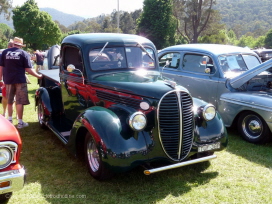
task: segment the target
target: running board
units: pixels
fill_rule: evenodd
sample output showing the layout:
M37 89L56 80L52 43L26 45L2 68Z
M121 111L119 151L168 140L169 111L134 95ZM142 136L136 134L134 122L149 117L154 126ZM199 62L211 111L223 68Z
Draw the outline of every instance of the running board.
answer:
M144 173L146 175L148 175L159 172L166 170L168 170L189 165L202 162L217 158L217 156L216 155L213 155L209 156L196 159L183 162L175 164L162 167L152 169L148 170L145 170Z

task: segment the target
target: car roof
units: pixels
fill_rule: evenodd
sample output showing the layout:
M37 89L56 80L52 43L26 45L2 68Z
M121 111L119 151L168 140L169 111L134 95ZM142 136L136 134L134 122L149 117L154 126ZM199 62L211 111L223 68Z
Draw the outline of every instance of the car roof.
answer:
M235 46L230 45L214 44L202 44L198 43L196 44L186 44L171 46L164 49L161 51L179 50L194 51L198 51L207 52L211 53L215 55L219 55L231 53L251 53L255 55L257 54L248 48L246 48Z
M89 33L87 34L78 34L70 35L64 38L62 42L63 43L76 45L82 48L86 47L94 47L92 48L99 47L103 46L102 47L108 42L108 43L107 47L116 46L132 45L136 45L138 43L144 44L153 47L154 50L156 48L155 47L153 43L148 39L144 37L136 35L129 34L111 33Z

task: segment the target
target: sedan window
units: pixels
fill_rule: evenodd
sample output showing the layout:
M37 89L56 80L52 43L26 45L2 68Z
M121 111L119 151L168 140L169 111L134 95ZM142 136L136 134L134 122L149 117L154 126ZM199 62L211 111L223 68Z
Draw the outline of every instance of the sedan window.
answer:
M180 63L180 59L181 57L180 53L168 53L164 55L159 59L159 63L160 67L165 67L169 68L178 69Z
M182 69L189 71L201 73L214 73L215 71L212 59L208 56L199 54L185 54L182 63Z
M222 70L225 74L225 76L233 75L231 73L235 74L236 75L253 68L258 65L260 64L258 58L252 55L244 55L238 54L235 54L231 55L223 55L219 56L219 60Z

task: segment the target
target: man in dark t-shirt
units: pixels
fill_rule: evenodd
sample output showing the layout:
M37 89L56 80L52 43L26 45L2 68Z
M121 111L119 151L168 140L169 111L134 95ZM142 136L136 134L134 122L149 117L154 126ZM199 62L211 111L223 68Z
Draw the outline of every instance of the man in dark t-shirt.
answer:
M35 53L36 58L36 62L37 66L36 71L42 70L43 69L43 65L44 57L43 53L38 50L36 50Z
M12 123L13 106L12 106L15 96L16 100L16 107L18 119L18 123L17 128L27 127L29 124L22 121L23 113L24 105L28 105L29 103L27 85L25 74L27 72L32 75L40 79L42 76L32 69L32 65L30 61L30 58L27 52L20 48L24 47L22 38L15 37L13 41L14 47L4 50L2 53L0 64L0 81L3 78L6 88L6 93L8 101L8 118Z

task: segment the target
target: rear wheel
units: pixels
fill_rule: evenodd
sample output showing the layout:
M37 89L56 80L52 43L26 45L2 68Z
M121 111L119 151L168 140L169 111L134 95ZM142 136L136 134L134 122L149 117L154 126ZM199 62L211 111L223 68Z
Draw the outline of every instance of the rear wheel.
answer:
M44 123L45 116L44 111L44 109L40 100L39 100L37 108L38 116L38 121L41 128L46 129L46 125Z
M85 141L85 146L84 150L85 154L85 158L89 172L95 179L100 180L104 180L112 177L113 175L113 173L105 167L104 163L102 162L102 158L100 150L99 151L98 146L93 138L89 132L86 134Z
M270 140L271 136L271 133L267 125L263 119L257 114L253 112L245 112L241 114L238 121L238 129L243 139L244 139L249 142L254 143L264 143Z

